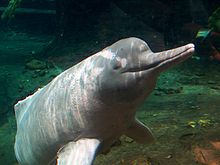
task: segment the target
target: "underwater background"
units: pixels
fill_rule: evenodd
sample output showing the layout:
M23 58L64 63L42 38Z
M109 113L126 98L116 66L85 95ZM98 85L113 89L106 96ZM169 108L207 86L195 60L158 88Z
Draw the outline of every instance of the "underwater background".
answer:
M182 1L172 0L107 0L23 0L0 0L0 7L1 20L0 25L0 165L13 165L17 164L13 148L16 131L16 124L13 106L18 101L23 99L48 83L61 72L89 56L99 51L120 39L133 36L138 37L146 41L152 50L156 52L183 45L192 42L196 44L196 51L192 58L162 74L158 79L156 88L137 113L137 117L151 129L157 139L156 143L148 145L138 144L128 137L123 136L107 155L99 155L95 161L94 165L198 165L202 164L213 165L220 165L220 4L219 0L186 0Z

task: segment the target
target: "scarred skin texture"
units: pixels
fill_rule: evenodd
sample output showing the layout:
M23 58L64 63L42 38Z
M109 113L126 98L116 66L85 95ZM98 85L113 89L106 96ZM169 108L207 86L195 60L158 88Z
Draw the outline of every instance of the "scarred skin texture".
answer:
M98 139L101 143L100 152L104 151L109 149L114 140L124 134L133 138L138 142L145 143L149 143L154 140L153 136L148 128L135 119L135 113L138 107L154 89L159 73L183 61L192 55L194 49L194 45L190 44L174 49L154 54L143 40L136 38L128 38L119 41L99 52L91 56L60 74L46 86L24 100L18 102L15 106L15 110L17 122L17 131L15 145L15 152L18 162L22 165L42 165L55 163L57 158L57 152L65 145L70 142L74 142L84 138Z

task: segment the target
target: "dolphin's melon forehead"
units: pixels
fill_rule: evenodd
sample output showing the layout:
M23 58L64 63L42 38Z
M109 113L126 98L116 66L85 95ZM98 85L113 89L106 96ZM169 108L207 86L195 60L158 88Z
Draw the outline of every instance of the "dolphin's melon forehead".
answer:
M122 39L118 41L110 46L106 48L106 50L110 50L112 52L116 54L121 53L127 54L134 53L132 52L138 53L150 50L151 53L151 51L147 43L144 41L138 38L133 37L129 37L131 38Z
M142 44L147 45L147 43L143 40L135 37L132 37L128 38L122 39L118 41L113 44L112 45L112 46L117 45L124 45L124 46L128 44L129 45L137 45Z
M110 60L114 58L114 57L117 55L110 50L112 49L105 49L103 50L97 54L100 55L105 58Z

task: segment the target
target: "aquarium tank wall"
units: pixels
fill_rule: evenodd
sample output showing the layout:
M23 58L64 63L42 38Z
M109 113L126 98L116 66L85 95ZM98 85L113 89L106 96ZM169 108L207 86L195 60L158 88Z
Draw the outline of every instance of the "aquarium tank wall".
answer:
M150 0L53 0L1 0L0 5L0 140L0 165L36 164L85 165L180 165L184 164L195 165L220 165L220 27L220 2L216 0L190 0L180 1Z

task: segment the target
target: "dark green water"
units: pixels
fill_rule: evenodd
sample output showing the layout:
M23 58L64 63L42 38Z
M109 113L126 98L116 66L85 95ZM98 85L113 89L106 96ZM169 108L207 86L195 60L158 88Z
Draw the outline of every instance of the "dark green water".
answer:
M0 165L12 165L17 164L13 148L16 131L16 122L13 107L16 102L23 99L48 83L61 72L120 39L133 36L138 37L146 41L152 50L156 52L186 44L195 41L197 32L203 28L214 30L203 42L198 42L198 51L192 58L162 74L158 79L156 88L137 113L139 119L151 128L157 139L156 143L149 145L141 145L125 137L120 138L120 145L114 146L108 154L98 156L94 164L99 165L110 164L124 165L131 164L179 165L186 164L194 165L214 163L220 165L220 118L220 53L220 17L219 13L214 12L220 5L219 1L203 1L199 0L183 1L171 1L157 0L148 2L143 0L118 1L118 0L106 2L101 0L83 1L76 1L72 2L68 0L58 1L57 6L54 1L32 1L22 0L19 8L10 19L1 20L0 25ZM7 1L1 1L0 7L6 7ZM4 8L0 8L1 14Z

